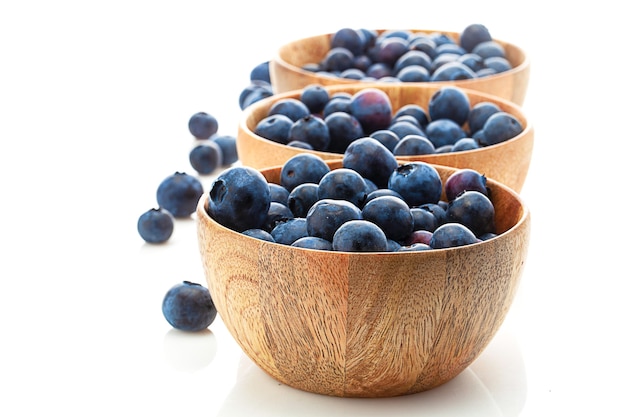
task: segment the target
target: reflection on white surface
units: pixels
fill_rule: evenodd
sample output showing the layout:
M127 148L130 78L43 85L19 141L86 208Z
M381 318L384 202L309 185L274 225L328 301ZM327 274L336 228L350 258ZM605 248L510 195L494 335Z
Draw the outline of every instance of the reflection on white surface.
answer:
M208 329L200 332L185 332L174 329L172 329L165 334L163 341L163 350L166 361L174 368L181 371L197 371L206 367L212 362L216 355L217 349L217 339L213 333Z
M498 335L484 353L467 369L451 381L430 391L399 397L376 399L342 398L314 394L298 390L280 383L269 376L244 355L242 355L235 385L223 403L217 416L226 417L246 415L265 416L379 416L383 415L406 416L424 415L433 416L516 416L521 412L526 398L526 378L521 353L515 340L507 333Z

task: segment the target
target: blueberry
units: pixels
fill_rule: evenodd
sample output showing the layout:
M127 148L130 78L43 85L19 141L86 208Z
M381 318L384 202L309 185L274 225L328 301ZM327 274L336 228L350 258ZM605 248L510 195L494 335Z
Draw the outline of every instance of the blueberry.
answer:
M361 124L365 133L368 134L376 130L387 128L391 122L392 116L392 107L391 102L386 93L379 89L375 88L364 88L353 95L350 101L350 109L349 113L353 115Z
M467 134L459 124L450 119L438 119L430 122L426 128L426 136L433 144L437 148L446 145L454 145L454 143L460 139L467 137Z
M396 241L391 239L387 239L387 247L386 251L389 252L396 252L403 246L398 242Z
M456 171L449 176L444 186L444 192L448 201L452 201L455 197L465 191L479 191L489 197L489 190L487 186L487 180L486 176L471 168L464 168Z
M335 233L332 240L332 246L334 251L357 252L387 252L387 239L382 229L375 224L366 220L351 220L342 224Z
M385 77L393 75L393 68L387 64L382 62L375 62L366 70L366 76L371 77L374 79L379 80L384 79Z
M417 65L410 65L405 67L398 71L396 75L398 79L403 82L426 82L430 81L430 72L425 68L421 66Z
M330 241L317 237L310 236L306 236L298 239L291 244L291 246L310 249L332 251L332 244Z
M476 73L470 68L466 65L456 59L445 63L436 69L433 73L431 77L431 81L439 82L442 81L452 81L469 79L473 79L477 78Z
M272 236L267 230L261 229L250 229L242 231L242 234L261 240L267 241L270 242L275 242L274 238Z
M437 45L431 38L424 36L415 36L409 40L409 50L418 50L423 52L427 54L431 59L431 60L435 58L436 54L436 49Z
M401 37L393 36L389 36L381 41L379 50L378 51L378 60L392 68L395 64L397 60L409 50L408 45L407 39Z
M443 202L439 202L437 203L428 203L417 206L419 208L431 212L435 217L439 226L445 222L446 215L447 203L446 202L445 208L439 203Z
M280 177L280 184L291 192L296 186L305 183L313 183L317 184L325 174L329 172L330 168L326 162L320 157L316 155L308 153L301 153L293 156L285 162L281 170Z
M222 150L218 144L211 140L207 140L202 143L195 145L191 150L189 154L189 161L191 166L200 174L204 175L213 173L218 167L222 166L223 162L223 155Z
M176 218L180 218L189 216L195 212L199 200L203 193L203 187L201 182L195 177L183 172L177 172L165 178L159 185L157 189L156 196L159 206L167 210Z
M471 53L467 53L458 57L457 61L469 67L472 71L477 72L483 69L485 64L483 58L477 54Z
M434 167L426 163L417 161L404 164L395 169L391 175L387 187L399 193L410 207L417 206L428 203L435 203L439 201L442 193L442 182L438 172Z
M394 196L398 198L402 199L401 195L395 191L387 188L382 188L374 190L368 193L365 201L364 204L365 205L372 200L379 197L384 196Z
M480 242L470 229L459 223L447 223L440 226L432 233L432 237L429 245L434 249L440 249L461 246L467 245Z
M436 216L430 211L426 209L418 207L414 207L409 210L412 216L412 224L413 228L412 231L423 230L427 231L432 232L439 226L439 222Z
M254 80L249 83L240 93L238 102L241 110L245 109L256 102L273 95L273 90L271 84L268 82L260 80Z
M403 139L406 135L416 135L425 136L426 134L422 128L414 123L409 122L405 120L396 120L389 125L388 130L393 131L397 135L399 139Z
M469 52L456 43L443 43L436 47L435 51L437 55L448 54L453 54L458 56L462 56L464 54Z
M270 195L271 201L278 202L288 206L288 203L290 192L284 187L278 184L272 183L268 183L270 191Z
M523 127L516 117L506 112L499 112L490 116L486 121L482 130L484 135L482 145L486 146L500 143L513 138L522 133Z
M470 112L470 103L468 95L464 91L457 87L451 86L443 87L436 91L429 100L428 109L431 120L445 119L449 119L461 126L466 122Z
M368 136L377 140L382 144L389 150L393 152L393 150L399 141L398 135L394 132L388 129L381 129L373 132Z
M350 114L345 112L338 111L330 114L324 119L330 135L330 143L326 151L338 153L344 153L349 144L355 140L364 136L364 132L360 123L355 117Z
M397 110L394 115L396 118L403 115L410 115L414 117L422 128L428 125L430 121L430 117L425 109L421 106L413 103L409 103L404 105Z
M289 141L297 141L311 144L313 150L324 151L328 148L331 139L329 129L325 122L322 118L312 115L306 115L293 123L289 133Z
M361 207L366 198L366 184L362 176L356 171L352 169L343 167L330 171L321 178L318 184L318 199L330 199L345 200L350 202L356 206Z
M362 54L365 50L365 39L363 35L358 31L354 29L350 28L341 28L332 35L330 43L331 48L340 47L346 48L354 55L358 55Z
M351 101L350 97L339 96L337 97L331 97L324 107L322 113L322 117L327 118L331 114L339 111L343 112L350 113L350 101Z
M162 208L153 208L140 215L138 220L137 227L140 236L148 243L162 243L168 240L172 235L174 227L174 216L166 210Z
M234 166L222 171L214 181L209 192L207 212L211 217L224 226L240 232L248 229L263 228L266 222L271 201L271 196L269 186L265 178L256 169L239 166Z
M363 177L372 181L378 188L387 186L388 181L390 174L397 168L398 163L392 152L377 140L370 137L364 137L354 141L347 147L343 157L343 167L357 172Z
M318 200L318 184L312 183L304 183L295 187L288 195L287 205L295 217L306 217L307 214L312 205Z
M352 203L344 200L322 199L315 202L307 214L306 220L307 226L307 232L309 236L316 236L332 242L333 236L338 228L344 223L350 220L362 219L362 214L360 209Z
M229 135L225 135L215 134L209 139L216 143L220 148L222 152L222 166L228 166L238 161L238 153L236 145L236 137Z
M486 101L475 104L472 108L469 113L468 118L469 133L472 134L483 128L484 124L489 117L494 114L501 111L500 107L496 104L490 101Z
M426 230L414 230L410 235L405 241L404 244L408 246L418 243L429 245L431 241L433 232Z
M294 121L284 114L273 114L275 115L270 115L260 120L255 126L254 133L262 137L284 145L290 141L289 134Z
M480 148L480 144L473 138L463 138L456 141L451 147L450 152L458 152L472 150Z
M250 81L260 80L271 84L269 64L269 61L265 61L256 65L251 71L249 77Z
M477 236L495 232L495 210L493 205L489 198L483 193L476 191L465 191L455 197L449 204L446 214L446 222L460 223L467 227Z
M459 36L459 44L467 51L471 51L480 43L493 40L487 27L482 24L475 23L469 25L463 29Z
M403 246L398 249L398 252L412 252L417 251L432 250L432 248L427 244L419 242L417 242L407 246Z
M493 69L497 73L501 73L512 69L512 65L506 58L498 56L493 56L484 59L484 65L486 68Z
M302 118L311 114L307 106L302 102L298 99L294 98L281 98L274 102L270 107L268 111L268 116L276 114L282 114L290 118L294 122Z
M403 55L399 57L395 63L393 68L395 73L397 74L403 69L410 66L418 66L424 69L428 73L430 73L432 63L432 59L429 55L422 51L416 50L407 50Z
M435 153L435 148L431 141L422 135L410 134L401 139L393 150L393 154L397 156L410 155L426 155Z
M168 290L165 295L162 302L162 313L169 324L176 329L180 330L193 332L203 330L209 327L213 322L217 315L217 310L208 289L200 284L187 281L175 285Z
M289 141L286 145L286 146L296 148L307 150L314 150L313 146L309 143L304 142L295 140L293 141Z
M263 226L263 230L271 231L277 224L286 220L295 218L290 209L285 204L273 201L271 201L267 214L265 225Z
M313 114L320 114L323 112L324 108L330 99L330 96L327 89L323 85L317 84L309 84L303 88L300 96L300 100L308 107L309 111Z
M308 235L306 218L294 217L296 218L286 219L277 223L275 227L270 232L276 243L290 245L299 239Z
M218 123L217 119L213 116L205 112L198 112L191 116L188 122L188 127L190 132L195 138L200 139L207 139L218 131Z
M413 230L414 223L411 210L405 201L398 197L389 195L387 196L381 196L370 201L363 206L362 213L363 220L367 220L377 225L382 229L388 239L392 239L397 241L401 241L408 237Z
M332 47L326 54L323 59L323 66L327 71L332 72L336 71L340 72L347 69L352 67L353 62L354 58L354 54L348 49L343 47Z
M484 59L491 57L499 57L506 58L506 53L502 45L493 40L479 43L470 51L480 56Z

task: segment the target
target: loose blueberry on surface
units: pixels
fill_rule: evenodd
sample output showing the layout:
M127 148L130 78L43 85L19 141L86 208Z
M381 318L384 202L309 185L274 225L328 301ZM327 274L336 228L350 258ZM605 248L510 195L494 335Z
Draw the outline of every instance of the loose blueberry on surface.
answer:
M165 178L159 185L157 189L156 196L159 206L170 212L174 217L178 218L190 216L196 210L198 202L203 193L203 187L201 182L195 177L186 173L177 171L173 174Z
M251 71L249 77L250 81L260 80L271 84L269 65L269 61L265 61L256 65Z
M206 175L212 173L223 164L223 155L221 147L215 142L211 140L206 140L201 143L194 146L189 153L189 162L193 169L200 174Z
M240 232L248 229L263 228L266 222L271 201L270 189L266 179L256 169L240 166L235 166L222 171L218 177L212 183L206 208L207 212L211 217L224 226Z
M243 110L256 102L269 97L273 96L273 90L271 84L265 81L259 80L254 80L247 86L242 90L239 96L239 106L241 110Z
M222 166L228 166L238 161L238 153L236 145L236 137L229 135L225 135L215 134L209 140L216 143L220 148L222 152Z
M191 116L188 122L188 127L190 132L195 138L200 139L207 139L218 131L218 123L217 119L213 116L205 112L197 112Z
M206 329L212 324L217 315L217 310L208 289L199 284L187 281L175 285L167 291L162 302L162 313L169 324L176 329L186 331L194 332Z
M148 243L162 243L168 240L173 233L174 225L174 216L166 210L162 208L153 208L140 215L137 225L138 232L142 239Z

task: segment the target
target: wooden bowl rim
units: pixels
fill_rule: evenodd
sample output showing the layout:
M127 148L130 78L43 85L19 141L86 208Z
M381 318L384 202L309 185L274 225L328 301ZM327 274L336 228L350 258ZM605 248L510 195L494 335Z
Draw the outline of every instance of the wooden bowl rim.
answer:
M429 84L442 85L454 84L460 86L464 84L482 80L486 81L503 78L521 72L526 71L530 65L530 58L523 48L515 44L496 38L491 39L504 47L514 49L522 58L520 63L509 70L500 73L478 78L467 80L439 81L435 82L428 81L418 82L395 82L389 84L411 84L418 85ZM335 33L334 32L305 37L286 43L279 47L278 51L271 60L277 63L291 71L306 76L312 76L323 77L326 79L336 79L342 82L350 83L349 79L337 77L332 77L305 70L293 64L285 59L283 55L286 48L302 42L320 39L329 38ZM439 33L451 36L458 41L460 32L431 29L403 29L416 33L424 33L428 34ZM403 30L401 29L375 29L379 35L389 30Z
M474 149L455 152L455 155L467 155L506 146L512 142L518 141L534 131L534 127L521 106L511 101L492 94L457 86L468 95L480 98L481 102L490 101L498 105L502 103L516 111L516 118L521 117L520 123L524 126L523 131L518 135L510 139L496 144ZM256 110L269 104L285 98L295 98L300 96L304 89L299 89L280 93L264 98L250 105L242 111L239 126L244 133L253 138L269 145L286 147L287 145L265 138L255 133L248 123ZM323 86L331 94L349 89L355 89L360 90L368 88L375 88L384 90L386 86L394 88L404 88L422 90L436 90L445 87L436 83L387 83L365 82L349 83ZM341 158L343 154L316 150L306 150L315 154L325 156L327 160ZM445 155L451 152L441 154L409 155L398 155L397 158L407 160L417 157L424 158L433 158L439 155Z
M298 247L262 240L254 237L248 236L222 225L211 217L206 209L210 190L202 194L197 206L196 213L206 221L225 232L247 239L254 239L260 245L275 245L294 252L305 251L306 253L317 252L328 254L329 253L335 253L342 256L374 256L378 257L399 256L404 256L409 257L414 256L425 257L436 256L453 251L473 250L477 245L494 245L523 226L529 220L530 214L530 210L520 195L511 188L504 184L488 178L487 185L492 188L495 186L511 196L521 208L521 215L514 225L505 231L490 239L471 244L448 248L436 249L421 251L385 252L358 252L330 251ZM458 171L460 169L447 166L428 163L427 164L438 170ZM264 172L278 169L282 169L282 166L275 166L257 170L265 177ZM339 163L342 165L342 159L325 160L327 164L333 165ZM401 163L412 163L409 161L398 161Z

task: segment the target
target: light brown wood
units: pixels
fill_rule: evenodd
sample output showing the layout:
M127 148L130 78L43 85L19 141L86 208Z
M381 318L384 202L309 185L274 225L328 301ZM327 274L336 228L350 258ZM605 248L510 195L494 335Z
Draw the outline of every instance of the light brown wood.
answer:
M399 157L404 160L417 160L434 164L462 168L472 168L497 181L507 185L517 192L521 192L530 166L534 140L534 128L518 105L506 100L488 94L464 89L470 100L472 106L479 102L489 101L495 103L504 111L508 112L518 118L524 129L520 135L502 143L475 150L441 154ZM237 140L238 157L242 164L259 169L281 165L302 150L284 145L261 137L254 133L255 125L266 116L271 105L278 100L288 97L299 98L302 89L272 96L253 104L244 110L238 127ZM361 89L374 87L385 91L389 97L394 111L406 104L412 103L421 105L427 111L430 98L441 86L409 84L359 83L346 85L326 86L330 93L345 91L353 94ZM307 151L315 154L326 160L341 159L342 154L316 151Z
M488 345L507 315L522 276L528 248L530 231L530 213L520 197L510 188L489 180L496 212L497 238L473 245L420 252L376 253L350 253L310 250L261 241L227 229L211 219L205 209L207 195L202 197L197 208L197 228L200 254L208 286L222 320L247 356L274 379L298 389L326 395L346 397L386 397L410 394L431 389L449 381L469 366ZM280 167L261 171L270 182L278 182ZM436 166L444 182L454 168ZM329 161L331 168L341 167L341 161Z
M324 85L347 84L354 81L343 79L317 75L310 71L303 70L302 65L309 63L319 63L329 50L332 34L323 34L316 36L299 39L281 46L276 55L270 62L270 75L275 93L281 93L300 89L310 84L318 83ZM483 78L435 83L439 85L448 85L453 84L462 87L495 95L520 105L524 102L530 75L530 61L523 49L513 44L497 39L493 39L503 46L513 68L503 73ZM458 42L459 32L424 30L419 30L419 32L430 33L437 32L447 34ZM426 83L406 83L421 85Z

